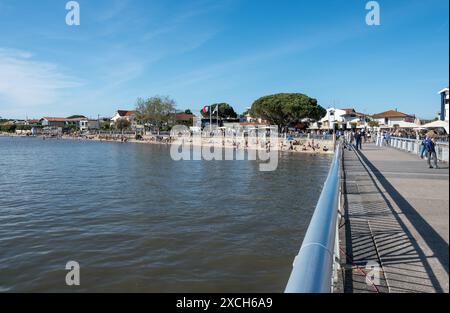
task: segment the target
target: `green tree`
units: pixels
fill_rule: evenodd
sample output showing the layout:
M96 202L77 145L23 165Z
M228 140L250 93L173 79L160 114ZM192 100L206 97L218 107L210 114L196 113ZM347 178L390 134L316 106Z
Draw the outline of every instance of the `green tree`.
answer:
M187 109L183 112L186 114L193 114L191 110L189 109Z
M149 124L157 129L158 133L163 126L168 124L174 117L174 113L176 106L175 101L170 98L166 96L156 96L148 99L138 98L136 106L136 116L137 120L145 125Z
M260 98L254 102L250 110L250 114L254 117L263 119L274 125L278 125L280 127L287 126L292 123L296 123L305 118L309 118L315 120L319 120L326 114L326 110L318 104L316 99L308 97L309 96L299 93L281 93L279 94L271 95Z
M211 113L218 107L219 118L223 119L236 118L237 118L237 114L232 106L227 103L216 103L211 105L210 104L209 108L212 112ZM209 110L206 114L202 110L201 113L204 118L209 118L210 115ZM217 114L217 112L211 115L216 118Z
M72 119L87 118L85 116L81 115L73 115L67 118L68 119Z
M100 122L100 129L106 131L110 130L111 129L111 125L110 122L103 121L105 122Z
M32 129L32 126L28 125L18 125L16 128L16 130L28 131Z
M372 120L368 122L369 127L374 128L379 127L379 122L374 120Z
M16 130L16 125L12 125L14 124L10 125L0 125L0 131L3 132L14 133Z
M121 118L116 121L115 126L117 129L122 131L126 129L130 128L131 124L131 122L129 120Z

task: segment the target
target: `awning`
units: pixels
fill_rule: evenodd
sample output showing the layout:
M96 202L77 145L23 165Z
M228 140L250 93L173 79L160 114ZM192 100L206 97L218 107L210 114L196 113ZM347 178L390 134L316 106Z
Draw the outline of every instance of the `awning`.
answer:
M403 129L412 129L421 127L421 126L414 123L409 122L399 121L392 125L381 125L380 128L385 129L392 129L396 128Z
M445 121L438 120L421 126L422 127L427 129L440 128L444 128L448 135L449 131L449 123Z

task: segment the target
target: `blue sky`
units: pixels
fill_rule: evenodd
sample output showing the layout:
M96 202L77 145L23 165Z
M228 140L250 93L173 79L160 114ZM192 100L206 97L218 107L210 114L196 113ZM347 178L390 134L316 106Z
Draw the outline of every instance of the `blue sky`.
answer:
M79 0L81 11L81 26L66 26L66 0L0 0L0 116L14 118L70 115L75 114L111 116L115 110L133 108L138 97L169 95L177 102L178 110L189 108L198 112L202 106L217 102L229 102L240 113L260 96L281 92L301 92L318 99L323 107L354 107L360 112L375 113L394 108L430 119L439 111L439 90L448 86L449 68L449 0L378 0L381 8L381 26L369 27L365 22L367 0L268 1L264 0Z

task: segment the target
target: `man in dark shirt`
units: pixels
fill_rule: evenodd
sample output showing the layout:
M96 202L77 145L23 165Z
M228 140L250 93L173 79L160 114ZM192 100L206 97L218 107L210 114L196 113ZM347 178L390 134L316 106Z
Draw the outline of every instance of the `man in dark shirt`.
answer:
M427 150L428 154L428 158L427 160L429 168L433 168L433 166L431 164L431 160L433 157L434 168L438 169L437 160L437 156L435 148L435 143L433 139L429 138L428 137L425 141L425 149Z
M356 135L355 136L356 146L356 150L362 149L362 136L360 132L361 131L357 131Z

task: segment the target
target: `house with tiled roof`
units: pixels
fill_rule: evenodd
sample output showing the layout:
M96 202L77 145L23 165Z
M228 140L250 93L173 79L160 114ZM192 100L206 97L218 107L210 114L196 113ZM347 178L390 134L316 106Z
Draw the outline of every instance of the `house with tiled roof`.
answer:
M400 122L406 122L413 123L415 120L415 116L401 112L400 112L395 109L396 110L391 110L372 115L373 120L377 121L380 125L393 126L399 123Z
M45 127L65 127L67 119L66 118L58 117L44 117L39 120L40 124Z
M328 108L325 117L320 120L321 129L327 130L330 129L334 129L335 126L338 129L350 129L354 127L354 125L361 127L366 127L366 115L361 113L356 112L356 110L352 108L339 109L335 108Z
M114 115L111 119L111 121L113 124L117 122L117 121L121 119L125 119L131 122L132 124L136 119L136 111L130 110L117 110Z
M193 114L185 113L177 113L175 116L176 121L187 122L192 122L194 118L194 116Z

